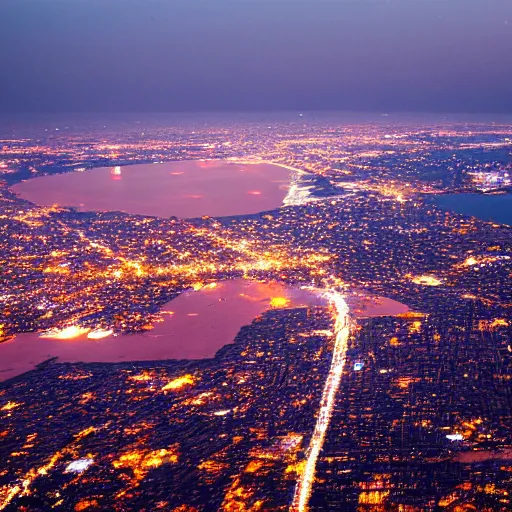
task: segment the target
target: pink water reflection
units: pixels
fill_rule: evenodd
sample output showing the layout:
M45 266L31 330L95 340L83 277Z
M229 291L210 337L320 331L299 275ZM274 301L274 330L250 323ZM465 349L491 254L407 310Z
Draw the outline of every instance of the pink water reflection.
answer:
M281 167L269 164L249 164L243 165L218 161L184 161L158 164L144 164L119 167L99 168L86 171L39 177L14 185L11 189L23 198L42 206L73 206L85 211L121 211L137 214L165 217L174 216L185 218L204 216L225 216L256 213L281 206L289 185L289 171Z
M162 320L150 331L143 334L120 336L109 336L100 340L90 340L85 335L69 340L61 340L50 338L42 338L36 333L21 334L0 345L0 381L33 369L35 365L51 357L58 357L61 362L110 362L179 359L200 359L213 357L220 348L232 342L242 326L250 324L253 319L270 307L272 298L283 297L288 299L287 307L325 303L320 298L312 293L274 283L263 283L241 280L220 283L214 288L204 288L196 292L185 292L163 307Z
M153 329L143 334L116 336L108 336L100 340L92 340L83 335L70 340L61 340L53 338L42 338L36 333L20 334L10 341L0 344L0 382L30 370L50 357L58 357L60 362L111 362L180 359L201 359L213 357L220 348L232 342L242 326L249 324L264 311L273 307L290 307L326 305L327 301L315 293L276 283L264 283L240 279L218 283L213 288L205 287L198 291L185 292L162 308L161 321L155 323ZM408 307L390 299L352 291L346 297L352 315L359 318L400 314L408 311Z
M389 298L370 295L362 291L353 291L348 294L346 299L352 315L358 318L364 318L384 316L392 316L407 313L409 310L408 306Z

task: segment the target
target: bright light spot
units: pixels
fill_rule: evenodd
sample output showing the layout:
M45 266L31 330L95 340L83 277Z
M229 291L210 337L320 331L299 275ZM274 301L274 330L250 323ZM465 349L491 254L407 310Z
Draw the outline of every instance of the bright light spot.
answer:
M462 434L450 434L445 436L451 441L462 441L464 438Z
M419 333L420 331L422 326L422 322L420 321L414 321L409 325L408 329L410 334Z
M0 410L5 411L9 411L21 406L23 404L19 403L10 401L8 402L0 408Z
M478 263L477 259L473 257L469 257L465 260L464 265L466 266L470 266L474 265Z
M113 330L107 330L97 329L92 331L87 334L87 338L95 340L101 339L109 336L113 334Z
M87 468L93 464L93 459L87 458L83 458L72 462L66 467L65 472L66 473L80 473L84 472Z
M224 416L230 413L232 411L228 409L229 410L223 410L215 411L213 414L216 416Z
M128 468L132 470L133 474L132 485L145 478L149 471L164 464L173 464L178 462L179 454L176 445L166 449L164 448L148 452L141 450L136 450L125 453L112 463L115 469L124 468Z
M262 192L257 190L253 190L255 191L250 191L246 192L250 195L254 195L257 196L262 194Z
M416 284L430 286L438 286L442 284L441 280L433 276L425 275L422 276L412 277L412 282Z
M354 371L361 371L363 369L364 365L364 363L360 362L356 362L354 365Z
M495 318L490 324L490 328L503 327L507 327L509 326L509 322L505 319L501 318Z
M149 381L153 379L153 375L151 373L143 371L141 374L135 375L130 376L129 379L134 381L141 382L145 382Z
M70 326L59 330L51 330L41 333L40 336L42 338L51 338L63 340L76 338L89 332L91 329L77 326Z
M364 491L360 493L358 499L358 503L362 505L366 505L379 506L379 508L385 504L386 500L390 493L390 491L378 490L372 491ZM359 508L360 511L362 508Z
M288 298L284 297L272 297L270 301L270 306L274 308L282 308L287 307L290 303L291 302Z
M112 175L118 176L122 174L121 167L119 166L114 166L111 172Z
M498 327L507 327L509 326L509 322L505 319L501 318L496 318L491 321L485 320L480 320L478 326L479 330L484 331L490 331Z
M166 391L170 390L174 391L179 390L185 387L194 385L196 382L196 378L190 374L186 374L171 381L162 388L162 391Z

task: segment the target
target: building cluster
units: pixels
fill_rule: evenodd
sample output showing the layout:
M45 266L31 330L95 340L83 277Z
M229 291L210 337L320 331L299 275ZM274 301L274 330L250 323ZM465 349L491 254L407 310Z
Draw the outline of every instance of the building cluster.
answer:
M494 183L510 169L510 125L341 124L331 120L300 121L210 120L207 124L190 120L179 125L121 123L111 128L37 128L22 138L18 130L0 140L0 266L4 284L0 292L0 343L24 332L111 332L122 335L151 329L162 306L183 291L234 278L274 281L335 293L351 290L394 299L409 306L407 314L352 320L341 380L315 469L308 510L433 512L438 510L496 512L511 510L512 460L512 346L511 342L512 248L510 227L455 214L436 207L429 194L481 190L481 181ZM103 364L45 362L35 370L0 384L0 510L86 510L243 511L290 510L299 481L304 477L325 388L329 385L336 325L332 306L289 308L269 310L241 330L234 341L209 360ZM188 219L145 217L118 212L92 213L57 207L39 207L15 196L8 186L31 176L81 170L101 165L197 158L225 158L275 162L310 173L304 180L310 194L304 202L248 216Z
M223 348L214 359L195 362L160 361L139 363L101 364L61 364L49 362L30 373L11 380L6 394L1 396L0 416L3 462L0 478L0 508L37 510L42 507L80 510L87 502L92 510L244 510L252 507L285 509L303 461L303 451L313 427L325 376L330 364L331 316L324 308L271 310L241 330L234 343Z

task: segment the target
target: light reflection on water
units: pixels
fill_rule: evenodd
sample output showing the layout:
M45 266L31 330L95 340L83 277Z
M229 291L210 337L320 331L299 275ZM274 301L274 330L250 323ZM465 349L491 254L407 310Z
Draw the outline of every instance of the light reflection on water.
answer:
M42 337L37 333L18 334L15 338L0 345L0 381L10 378L32 369L38 364L52 357L58 357L60 362L118 362L179 359L201 359L213 357L220 348L233 342L241 327L249 324L258 316L268 309L320 306L326 306L329 302L315 293L274 282L267 283L238 279L183 293L162 307L159 321L155 323L153 329L142 334L115 336L103 331L101 337L92 335L98 331L79 332L71 339L59 339L59 335ZM394 315L407 311L407 307L390 299L370 296L361 291L348 293L347 300L352 315L358 317Z
M0 380L4 380L29 370L39 363L51 357L58 357L61 362L107 362L182 359L200 359L212 357L223 346L233 342L238 331L267 309L275 307L295 307L325 303L325 301L312 293L276 283L264 283L239 279L220 283L213 287L205 287L198 291L185 292L162 308L161 321L154 324L154 328L146 333L120 336L106 336L99 340L88 338L86 333L81 333L72 339L60 339L56 336L43 338L36 333L21 334L0 345Z
M290 179L290 171L278 166L264 163L244 165L219 161L183 161L158 164L143 164L120 167L99 168L86 171L38 177L15 185L11 189L23 198L41 206L74 206L84 211L119 211L150 216L191 218L206 215L215 216L247 215L280 207L286 195Z

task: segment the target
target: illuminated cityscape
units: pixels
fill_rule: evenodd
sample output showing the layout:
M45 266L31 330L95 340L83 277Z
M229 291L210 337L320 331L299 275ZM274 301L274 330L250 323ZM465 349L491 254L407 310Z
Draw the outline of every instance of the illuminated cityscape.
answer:
M0 296L0 511L223 511L496 512L512 510L512 234L510 225L488 208L489 219L456 212L457 202L474 195L489 201L510 201L512 166L512 124L468 120L377 116L357 122L328 114L288 113L265 118L237 115L130 118L115 115L106 125L53 119L29 125L2 125L0 145L0 258L2 281ZM83 208L70 193L69 204L44 205L44 179L92 175L92 169L106 168L105 177L124 191L131 172L146 172L146 163L184 181L183 161L205 173L241 171L247 196L232 199L234 215L152 216L125 211ZM154 326L172 326L178 314L173 302L219 292L225 282L274 284L308 297L245 293L246 303L260 302L262 311L211 357L166 359L150 351L144 360L94 361L94 352L114 341L150 339L180 346L195 342L185 330L173 338ZM30 370L14 371L7 357L28 336L32 343L53 343L42 361L29 353ZM199 191L172 190L199 207L214 193L209 184ZM209 329L205 311L209 306L184 312L187 321ZM275 207L256 213L243 212L249 201L272 201L279 199ZM39 183L40 202L24 199L24 185ZM154 182L154 200L173 206L161 182Z

